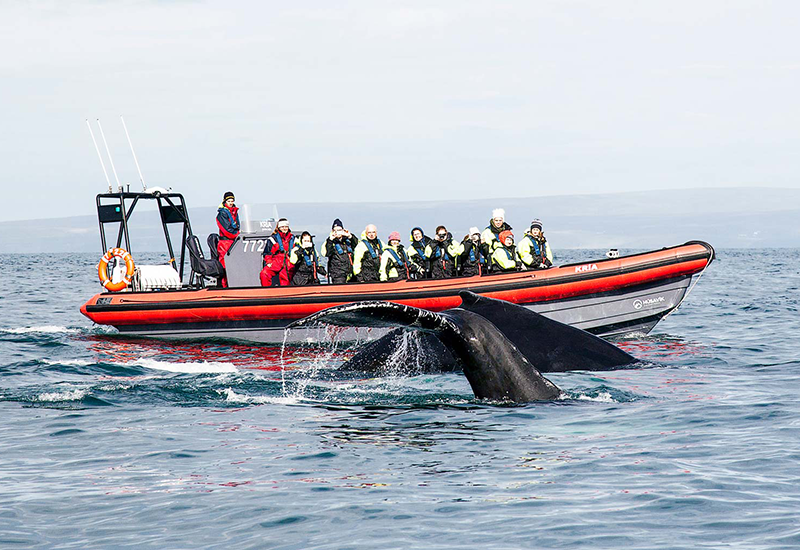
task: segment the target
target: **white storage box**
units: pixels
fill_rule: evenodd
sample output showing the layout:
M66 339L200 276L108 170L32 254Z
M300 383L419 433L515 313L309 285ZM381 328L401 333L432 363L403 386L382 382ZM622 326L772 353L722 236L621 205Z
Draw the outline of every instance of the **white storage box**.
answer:
M138 291L164 290L181 288L181 281L178 272L169 264L167 265L141 265L136 267L132 282L133 290Z

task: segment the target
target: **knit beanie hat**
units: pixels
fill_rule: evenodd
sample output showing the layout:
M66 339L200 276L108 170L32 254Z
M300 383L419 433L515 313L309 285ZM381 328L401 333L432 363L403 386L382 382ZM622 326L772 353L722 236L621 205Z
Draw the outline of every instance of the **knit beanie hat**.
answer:
M229 199L235 199L234 195L232 191L227 191L224 195L223 199L223 203Z
M344 228L344 226L342 222L339 218L337 218L333 221L331 230L338 226L339 227Z
M480 230L476 227L471 227L469 230L469 235L479 234L481 233Z
M544 228L540 219L535 219L531 222L530 229L536 228L535 227L541 230Z
M494 209L492 212L492 218L500 218L505 219L505 210L501 208L497 208L499 209Z
M512 232L508 230L503 230L499 235L499 240L501 244L505 245L505 240L509 237L514 238L514 236Z
M399 232L395 231L394 231L389 234L388 239L389 244L390 242L394 240L401 241L401 238Z

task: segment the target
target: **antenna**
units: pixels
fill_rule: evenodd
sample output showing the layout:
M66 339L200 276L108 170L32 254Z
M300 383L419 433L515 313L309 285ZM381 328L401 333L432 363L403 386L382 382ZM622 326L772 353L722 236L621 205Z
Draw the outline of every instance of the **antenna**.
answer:
M118 185L119 192L123 192L123 188L121 183L116 172L112 157L109 149L107 143L99 118L98 117L97 122L101 135L103 141L108 155L111 167Z
M143 178L141 170L134 150L127 128L124 119L122 115L119 115L128 140L131 150L143 188L146 193L147 188Z
M86 118L86 123L90 133L93 142L100 161L103 172L104 172L105 178L108 184L109 193L113 192L111 183L106 169L94 135L89 122Z

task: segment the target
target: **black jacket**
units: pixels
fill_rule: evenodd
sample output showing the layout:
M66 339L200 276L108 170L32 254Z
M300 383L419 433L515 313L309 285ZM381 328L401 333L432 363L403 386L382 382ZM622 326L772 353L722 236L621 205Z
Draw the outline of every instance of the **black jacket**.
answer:
M291 281L293 286L303 286L319 284L318 273L323 275L327 274L325 268L319 265L319 259L314 249L307 250L298 244L293 251L297 258L295 265L295 270Z
M459 257L459 267L460 275L465 276L472 276L485 274L488 270L487 268L489 264L486 257L485 252L486 248L480 242L476 244L471 239L467 238L462 243L464 247L464 251Z
M430 265L431 277L435 279L448 278L456 276L456 259L446 251L453 243L452 235L448 233L447 237L444 241L436 240L432 240L430 246L432 251L429 259Z
M410 261L424 270L422 274L422 278L430 278L431 275L430 270L430 262L425 253L426 247L433 242L433 239L423 234L421 241L414 241L412 236L412 242L408 250L410 253L413 248L414 254L409 254Z
M353 251L359 240L352 234L349 238L343 237L336 239L327 238L322 249L322 254L328 258L327 270L329 275L334 282L345 282L352 272L352 257Z

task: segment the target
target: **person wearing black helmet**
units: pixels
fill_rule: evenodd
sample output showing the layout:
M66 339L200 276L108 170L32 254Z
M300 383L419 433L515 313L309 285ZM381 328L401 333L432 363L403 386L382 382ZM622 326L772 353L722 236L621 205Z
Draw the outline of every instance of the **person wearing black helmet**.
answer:
M324 267L319 264L319 259L313 245L313 237L309 232L304 231L292 250L289 259L289 263L294 266L294 270L291 282L293 286L303 286L320 284L318 274L326 275L326 271Z
M518 253L524 265L530 269L545 269L552 266L553 256L548 243L542 231L542 222L538 219L534 219L531 223L530 228L518 245Z
M425 235L421 227L414 227L411 232L410 241L410 245L407 250L407 254L410 261L417 265L420 269L419 278L430 278L430 262L426 252L426 247L433 242L433 239Z
M337 218L332 225L331 233L323 244L320 252L321 256L327 257L327 265L328 275L332 284L344 284L351 278L353 266L353 252L359 240L346 229L345 229L341 220Z
M233 192L229 191L224 194L223 200L219 207L217 212L216 221L219 231L219 240L217 246L217 252L219 261L223 268L225 268L225 256L240 231L240 223L238 213L238 209L235 205L235 198ZM227 278L223 276L220 282L223 287L227 287Z
M456 259L463 251L463 244L454 241L451 233L447 230L445 226L439 225L436 230L436 240L433 240L426 248L425 252L430 261L431 277L435 279L440 279L454 277L456 276Z

